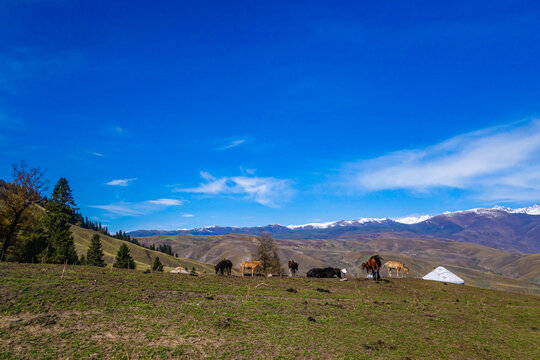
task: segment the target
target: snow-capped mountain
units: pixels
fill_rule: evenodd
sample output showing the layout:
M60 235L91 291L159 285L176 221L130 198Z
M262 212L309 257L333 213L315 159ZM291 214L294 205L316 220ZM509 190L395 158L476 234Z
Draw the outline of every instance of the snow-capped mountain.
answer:
M279 224L251 227L211 226L186 230L186 229L170 231L156 230L138 230L130 232L131 236L140 237L156 235L212 235L245 234L257 235L261 232L271 233L275 239L327 239L368 238L389 236L393 237L414 238L438 238L454 240L465 242L472 242L512 252L540 252L540 209L540 205L535 205L528 207L515 209L499 206L491 208L479 208L461 211L449 212L434 216L427 215L415 216L409 216L391 219L387 218L361 218L354 220L345 220L284 226Z

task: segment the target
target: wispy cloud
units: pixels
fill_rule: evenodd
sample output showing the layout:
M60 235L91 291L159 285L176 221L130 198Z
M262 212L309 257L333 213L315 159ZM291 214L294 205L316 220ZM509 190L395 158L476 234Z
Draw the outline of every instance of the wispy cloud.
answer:
M130 178L128 179L118 179L112 180L106 183L106 185L115 186L119 186L126 187L131 182L137 180L137 178Z
M161 198L163 199L152 200L148 201L149 203L159 205L173 206L177 206L182 205L182 204L184 201L173 199Z
M180 206L185 202L181 200L171 199L158 199L156 200L151 200L140 202L120 202L104 205L92 205L91 208L97 208L106 211L109 216L137 216L149 214L171 206Z
M89 152L89 154L99 157L104 157L104 154L97 152Z
M117 133L118 134L125 134L126 132L127 131L123 128L117 125L111 128L113 132Z
M540 199L540 120L535 120L486 129L458 136L438 144L422 149L400 151L372 159L360 161L346 166L341 173L343 181L348 187L364 192L393 189L407 189L424 192L437 188L452 188L470 191L474 196L484 200L531 201Z
M190 214L182 214L182 217L188 218L193 217L196 215Z
M225 145L224 145L217 148L216 150L220 151L229 149L237 147L243 144L248 140L245 139L236 139L228 141Z
M240 170L243 175L254 175L256 171L256 169L252 169L240 167Z
M201 172L201 176L207 181L194 188L180 188L173 190L177 192L197 193L209 195L226 194L231 194L242 195L263 205L271 207L277 207L282 203L287 202L293 195L292 181L285 179L278 179L271 177L250 177L246 176L226 177L217 178L206 172Z

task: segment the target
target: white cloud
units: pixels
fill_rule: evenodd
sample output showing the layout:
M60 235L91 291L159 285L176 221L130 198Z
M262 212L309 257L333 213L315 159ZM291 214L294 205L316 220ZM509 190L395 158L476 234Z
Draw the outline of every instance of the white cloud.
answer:
M253 177L243 176L215 178L210 174L206 172L201 172L201 176L207 181L194 188L183 188L175 189L175 191L180 192L196 193L212 195L219 194L232 194L245 195L247 198L252 199L258 203L271 207L276 207L280 204L289 200L294 193L291 181L286 179L278 179L270 177Z
M99 157L104 157L104 154L97 152L89 152L89 154Z
M109 214L121 216L135 216L144 214L132 203L120 202L116 203L107 205L93 205L88 207L101 209L107 211Z
M120 179L112 180L106 183L106 185L115 186L121 186L123 187L128 186L129 182L137 180L137 178L131 178L127 179Z
M141 202L121 202L105 205L92 205L91 208L96 208L104 210L111 216L137 216L144 215L159 211L171 206L180 206L185 202L181 200L171 199L158 199L154 200L150 200Z
M247 141L246 139L237 139L229 142L223 146L217 148L217 150L225 150L233 148L238 146L241 145Z
M163 198L163 199L152 200L148 201L149 203L159 205L175 206L179 206L182 205L183 201L172 199Z
M182 217L189 218L189 217L193 217L196 215L190 214L182 214Z
M360 191L372 191L394 189L409 189L419 191L426 191L436 188L453 188L467 190L486 200L537 200L540 196L540 132L540 121L536 120L491 128L458 136L425 149L399 151L373 159L365 160L346 166L341 173L346 185ZM539 195L532 195L535 191Z

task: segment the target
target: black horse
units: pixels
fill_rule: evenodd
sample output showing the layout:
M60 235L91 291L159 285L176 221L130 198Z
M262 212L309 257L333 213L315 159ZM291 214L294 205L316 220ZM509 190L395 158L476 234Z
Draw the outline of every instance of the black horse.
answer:
M307 277L322 278L331 278L336 277L341 278L341 270L338 268L336 268L327 267L323 269L321 268L314 268L308 271L307 273Z
M218 274L218 272L221 272L222 275L224 275L224 271L226 271L227 275L231 275L232 266L233 266L231 261L227 259L224 259L220 261L215 267L216 274Z
M288 266L290 273L291 276L295 276L296 273L298 269L299 265L294 259L290 259L288 262Z

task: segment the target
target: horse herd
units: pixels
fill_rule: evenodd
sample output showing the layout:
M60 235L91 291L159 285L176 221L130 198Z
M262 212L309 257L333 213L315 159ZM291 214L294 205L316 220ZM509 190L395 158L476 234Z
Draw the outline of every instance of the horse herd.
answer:
M376 281L380 280L379 270L383 267L387 268L389 277L392 277L392 270L396 270L397 277L399 277L402 271L407 274L409 274L409 270L405 265L398 261L389 261L382 265L381 260L385 260L378 255L375 255L370 257L367 261L361 264L362 270L366 270L369 276L371 276ZM307 277L320 278L332 278L336 277L341 278L345 271L338 268L327 267L325 268L312 268L307 273ZM241 263L240 268L243 277L245 274L245 270L251 270L251 276L254 277L256 270L263 271L263 261L245 261ZM231 261L227 259L222 259L215 267L216 274L220 273L223 275L231 275L233 265ZM298 270L299 264L293 258L288 261L289 276L295 276Z

